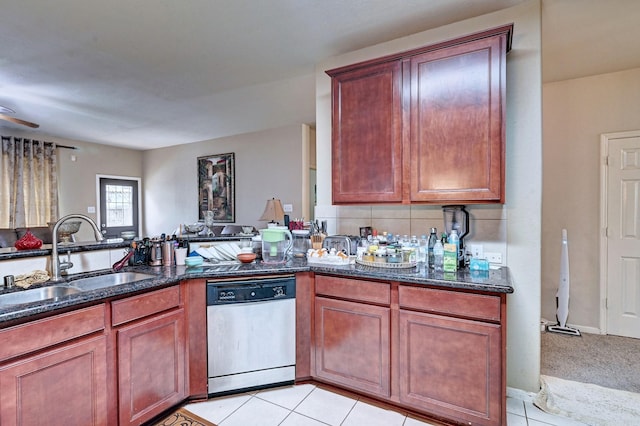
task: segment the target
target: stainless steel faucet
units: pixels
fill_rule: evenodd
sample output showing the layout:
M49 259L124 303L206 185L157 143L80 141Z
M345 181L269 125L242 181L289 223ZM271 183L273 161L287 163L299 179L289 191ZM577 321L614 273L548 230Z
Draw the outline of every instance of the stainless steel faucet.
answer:
M58 249L58 229L61 224L67 220L73 218L78 219L82 219L88 222L93 228L96 241L100 242L104 239L98 226L90 217L80 214L70 214L63 217L56 222L52 231L52 276L51 281L58 281L62 280L61 274L61 270L70 269L73 265L69 260L61 263L59 260Z

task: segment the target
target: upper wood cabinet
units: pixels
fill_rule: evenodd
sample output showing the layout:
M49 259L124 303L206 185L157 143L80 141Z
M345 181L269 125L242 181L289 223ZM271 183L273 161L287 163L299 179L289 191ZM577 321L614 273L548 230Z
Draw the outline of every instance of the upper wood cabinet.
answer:
M334 202L356 203L365 201L374 202L402 202L402 127L402 61L392 61L340 73L334 76L332 82L333 104L332 149L333 168L332 187Z
M328 71L332 79L332 179L334 204L374 203L431 203L435 204L468 203L504 203L506 54L509 50L513 24L433 45Z

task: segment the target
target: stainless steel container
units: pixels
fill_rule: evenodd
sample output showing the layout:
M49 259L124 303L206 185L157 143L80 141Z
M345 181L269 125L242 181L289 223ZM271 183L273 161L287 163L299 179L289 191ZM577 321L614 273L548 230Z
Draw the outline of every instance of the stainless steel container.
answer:
M170 266L174 265L174 241L165 241L162 246L162 266Z
M151 240L151 246L149 260L149 266L162 266L163 262L162 261L163 257L162 256L162 240L158 239Z

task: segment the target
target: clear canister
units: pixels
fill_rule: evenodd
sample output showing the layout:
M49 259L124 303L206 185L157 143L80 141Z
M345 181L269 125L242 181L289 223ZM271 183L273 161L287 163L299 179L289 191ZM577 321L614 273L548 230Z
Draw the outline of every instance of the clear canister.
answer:
M311 246L310 241L310 235L309 230L292 230L293 241L292 252L294 257L306 257L308 251Z

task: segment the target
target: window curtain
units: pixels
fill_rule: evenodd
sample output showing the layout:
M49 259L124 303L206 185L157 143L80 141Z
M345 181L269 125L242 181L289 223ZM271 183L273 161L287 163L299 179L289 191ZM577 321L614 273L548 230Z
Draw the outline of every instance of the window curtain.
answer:
M0 163L0 228L15 228L24 227L47 226L48 222L55 222L58 217L57 164L55 143L6 136L2 136L2 155Z

